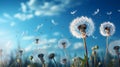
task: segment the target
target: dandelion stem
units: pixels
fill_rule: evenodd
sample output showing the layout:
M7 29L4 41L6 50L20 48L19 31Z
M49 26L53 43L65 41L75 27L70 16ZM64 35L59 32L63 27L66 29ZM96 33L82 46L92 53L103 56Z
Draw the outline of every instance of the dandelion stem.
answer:
M106 52L108 52L108 35L106 38Z
M42 63L42 67L45 67L45 63Z
M85 51L87 59L86 62L86 67L89 67L88 58L88 54L86 42L86 38L83 38L83 40Z
M56 67L58 67L57 64L57 63L53 57L54 64L55 62Z

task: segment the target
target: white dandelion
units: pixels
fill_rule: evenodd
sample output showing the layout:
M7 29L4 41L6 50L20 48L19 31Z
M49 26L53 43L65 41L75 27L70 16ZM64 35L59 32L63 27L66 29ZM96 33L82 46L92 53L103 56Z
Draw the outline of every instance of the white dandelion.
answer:
M108 41L108 37L113 35L115 32L115 27L113 23L109 22L105 22L101 24L100 29L100 33L104 36L106 36L106 51L105 56L107 56L108 52L109 42Z
M115 32L115 27L113 23L109 22L105 22L101 24L100 29L100 33L104 36L110 36L114 34Z
M63 67L67 67L67 62L68 62L66 57L64 57L59 60L61 60L61 64L65 66Z
M65 49L69 47L70 45L70 41L69 43L68 39L60 39L58 42L58 47L62 49Z
M31 55L32 57L33 55L33 62L35 62L39 63L39 62L43 63L43 61L46 62L45 60L47 60L47 58L46 58L48 54L46 50L42 49L38 48L40 49L35 49ZM38 55L42 55L40 54L44 55L43 59L41 60L38 56Z
M75 19L74 19L70 25L70 30L74 37L75 36L77 38L83 38L83 40L85 51L87 58L88 58L88 50L87 52L86 38L87 36L91 36L93 34L94 30L94 24L91 18L86 17L82 16L83 17L79 17ZM87 67L89 66L88 60L89 59L87 59L86 63Z
M116 50L113 48L118 47L119 51L120 51L120 40L116 40L116 41L111 42L108 48L108 50L110 53L111 54L114 56L117 55ZM119 53L120 53L120 52L119 52Z
M60 39L58 43L58 48L59 46L62 50L63 49L65 56L69 59L69 57L68 53L66 49L67 48L70 46L70 41L69 43L68 39ZM68 61L69 61L69 60L68 60Z
M83 16L82 17L78 17L72 21L72 23L70 25L70 31L74 37L75 36L77 38L82 38L82 31L81 33L78 27L81 25L85 25L86 27L86 31L85 31L87 36L89 36L93 34L95 26L94 28L94 25L93 20L90 18Z

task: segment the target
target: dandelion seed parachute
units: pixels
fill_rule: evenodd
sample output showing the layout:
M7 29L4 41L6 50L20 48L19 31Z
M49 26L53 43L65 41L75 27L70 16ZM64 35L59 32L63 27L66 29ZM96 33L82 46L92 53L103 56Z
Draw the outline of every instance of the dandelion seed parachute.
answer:
M109 22L105 22L101 24L100 28L100 32L103 36L107 36L105 29L106 27L110 28L110 33L109 34L110 36L114 34L115 32L115 27L113 23Z
M70 32L73 33L71 34L77 38L82 38L82 33L79 31L78 26L81 25L85 24L87 27L86 31L86 35L89 36L93 34L94 30L95 26L94 28L94 23L92 19L85 16L81 16L83 17L78 17L72 21L69 28L70 28Z
M69 40L68 42L68 39L60 39L58 42L58 48L59 46L62 50L64 47L67 48L70 46ZM64 44L64 45L63 46L63 44Z
M108 48L108 50L110 53L111 54L115 56L116 55L116 51L114 49L115 46L119 46L120 48L120 40L116 40L116 41L111 42Z

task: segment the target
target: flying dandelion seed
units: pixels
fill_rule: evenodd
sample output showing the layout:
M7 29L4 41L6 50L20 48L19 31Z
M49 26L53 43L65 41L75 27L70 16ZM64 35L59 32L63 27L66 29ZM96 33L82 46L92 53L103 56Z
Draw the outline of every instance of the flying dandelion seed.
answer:
M115 27L113 23L109 22L105 22L101 24L100 29L100 33L104 36L110 36L114 34L115 32ZM105 31L108 30L110 31Z
M60 39L58 42L58 47L60 47L62 49L68 48L70 45L69 41L67 40L69 39Z
M108 50L110 52L110 54L112 54L113 56L118 55L116 54L116 50L114 49L116 46L119 46L119 48L120 48L120 40L117 40L110 43L109 47L108 47ZM120 50L120 49L119 50Z
M92 19L84 16L80 17L78 17L72 21L72 23L70 25L70 30L73 36L75 36L77 38L82 38L82 32L79 31L78 27L81 25L85 25L86 27L86 35L89 36L93 34L94 30L94 24Z

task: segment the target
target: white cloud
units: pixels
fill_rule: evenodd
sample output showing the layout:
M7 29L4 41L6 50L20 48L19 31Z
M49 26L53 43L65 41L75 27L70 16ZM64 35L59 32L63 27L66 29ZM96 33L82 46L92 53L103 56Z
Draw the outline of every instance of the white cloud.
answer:
M97 9L93 14L93 15L97 15L99 13L100 9Z
M40 1L42 0L30 0L26 2L22 2L21 5L21 9L20 7L21 11L20 13L16 13L15 16L17 18L21 20L27 20L33 18L33 16L51 16L58 15L63 12L67 10L66 9L73 6L74 5L75 7L75 3L72 5L69 4L73 2L70 0L49 0L51 1L45 0ZM74 13L77 11L73 12Z
M117 11L120 12L120 9Z
M52 19L51 22L53 25L58 25L57 21L56 23L55 20Z
M8 13L3 13L3 16L8 19L12 19L12 15L11 17Z
M113 13L111 11L106 13L107 15L111 15Z
M16 23L14 21L14 17L10 16L11 15L7 13L3 13L3 17L1 18L0 19L0 23L4 23L8 24L12 27L16 25Z
M72 15L76 13L77 11L78 10L75 10L69 13L73 14Z
M57 42L57 39L54 38L47 41L50 43L54 43Z
M44 45L43 44L42 49L47 49L51 46L45 45Z
M22 13L18 13L14 15L14 17L19 19L23 21L25 21L25 20L33 18L33 14L28 14Z
M27 12L27 7L25 3L21 3L21 6L22 12Z
M23 35L22 40L31 40L35 38L34 36L24 36Z
M15 26L15 22L11 22L10 25L11 27Z
M48 39L45 37L42 38L41 36L42 39L40 39L40 43L37 45L39 49L39 47L42 49L47 49L51 47L55 47L56 45L55 44L57 41L57 39L55 38ZM31 44L25 48L25 52L26 50L27 52L32 50L33 48L33 44Z
M30 0L28 3L28 8L30 8L30 10L34 11L36 16L50 16L59 14L59 12L62 12L65 8L67 4L65 4L61 1L58 1L61 3L59 5L54 3L57 1L54 0L50 2L44 1L43 2L38 0Z
M60 33L58 32L54 32L53 35L56 36L60 35Z
M83 47L83 43L80 42L76 42L74 45L74 49L78 49Z
M24 50L26 51L24 52L28 52L32 50L33 49L33 45L31 45L27 46Z
M40 45L52 44L57 42L57 40L58 39L54 38L49 39L45 38L40 40Z

